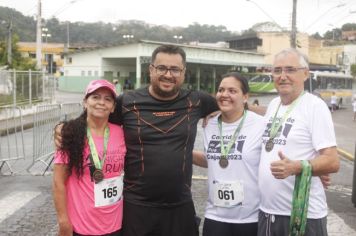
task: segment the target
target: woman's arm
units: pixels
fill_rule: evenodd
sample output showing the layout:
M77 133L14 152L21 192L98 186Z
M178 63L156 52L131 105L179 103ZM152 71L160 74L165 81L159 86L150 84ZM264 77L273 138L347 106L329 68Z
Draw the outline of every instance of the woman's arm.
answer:
M53 196L55 208L56 208L58 225L59 225L59 230L58 235L61 236L72 236L73 231L71 223L68 216L67 209L66 189L66 185L65 184L68 177L67 166L66 164L55 164L54 166L53 189Z
M194 164L201 167L206 168L208 167L208 164L206 159L204 155L204 152L200 151L197 151L193 150L193 164Z

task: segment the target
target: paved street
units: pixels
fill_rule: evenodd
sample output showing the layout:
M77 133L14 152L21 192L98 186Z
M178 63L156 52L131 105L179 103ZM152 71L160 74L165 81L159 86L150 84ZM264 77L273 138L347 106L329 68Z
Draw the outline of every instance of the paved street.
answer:
M23 172L14 176L0 175L0 235L20 235L18 236L27 235L31 236L44 235L56 235L57 230L55 213L52 200L51 189L52 174L50 170L45 176L30 175ZM347 236L356 235L356 209L351 202L352 183L354 162L342 157L340 173L332 175L333 184L327 191L327 196L329 208L328 229L330 236L346 235ZM344 107L346 108L335 112L333 116L339 148L350 154L354 155L354 151L356 123L351 120L352 116L351 107ZM197 212L200 217L204 217L204 208L207 195L206 182L206 170L195 166L192 190ZM62 102L79 102L83 94L68 94L60 93L58 99ZM259 97L260 104L264 105L267 104L271 97ZM195 144L197 149L202 149L202 141L200 136L198 136ZM13 164L14 168L21 165L22 161L18 161ZM6 174L6 166L4 171Z

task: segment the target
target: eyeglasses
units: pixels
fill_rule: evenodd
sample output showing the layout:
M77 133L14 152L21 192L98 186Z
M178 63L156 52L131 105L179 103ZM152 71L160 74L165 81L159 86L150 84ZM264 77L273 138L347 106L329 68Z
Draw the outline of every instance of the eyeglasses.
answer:
M155 68L157 74L160 75L164 75L169 71L171 75L176 77L180 76L183 70L184 69L182 69L178 67L173 67L169 68L163 65L154 66L153 64L150 65L154 68Z
M283 72L288 75L292 75L296 73L297 71L302 70L307 68L303 67L274 67L272 70L272 74L278 76L282 74L282 72Z

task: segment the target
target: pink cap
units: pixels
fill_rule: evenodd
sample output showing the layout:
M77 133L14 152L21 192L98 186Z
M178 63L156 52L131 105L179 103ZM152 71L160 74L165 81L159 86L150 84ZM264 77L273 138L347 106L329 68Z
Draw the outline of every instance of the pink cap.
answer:
M87 96L95 91L100 88L105 88L109 89L111 93L112 93L115 98L116 96L116 89L114 85L108 81L106 80L92 80L88 85L86 89L85 96Z

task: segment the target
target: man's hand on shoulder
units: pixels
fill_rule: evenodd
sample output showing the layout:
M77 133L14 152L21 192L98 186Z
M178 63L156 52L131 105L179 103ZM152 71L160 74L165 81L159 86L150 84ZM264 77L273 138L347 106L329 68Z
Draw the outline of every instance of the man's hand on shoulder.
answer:
M63 123L61 123L57 124L54 128L54 140L55 146L57 150L60 149L62 143L62 139L61 132L63 127Z
M217 111L210 113L210 114L203 118L203 120L202 127L205 128L207 126L208 122L211 118L213 118L222 112L219 111Z

